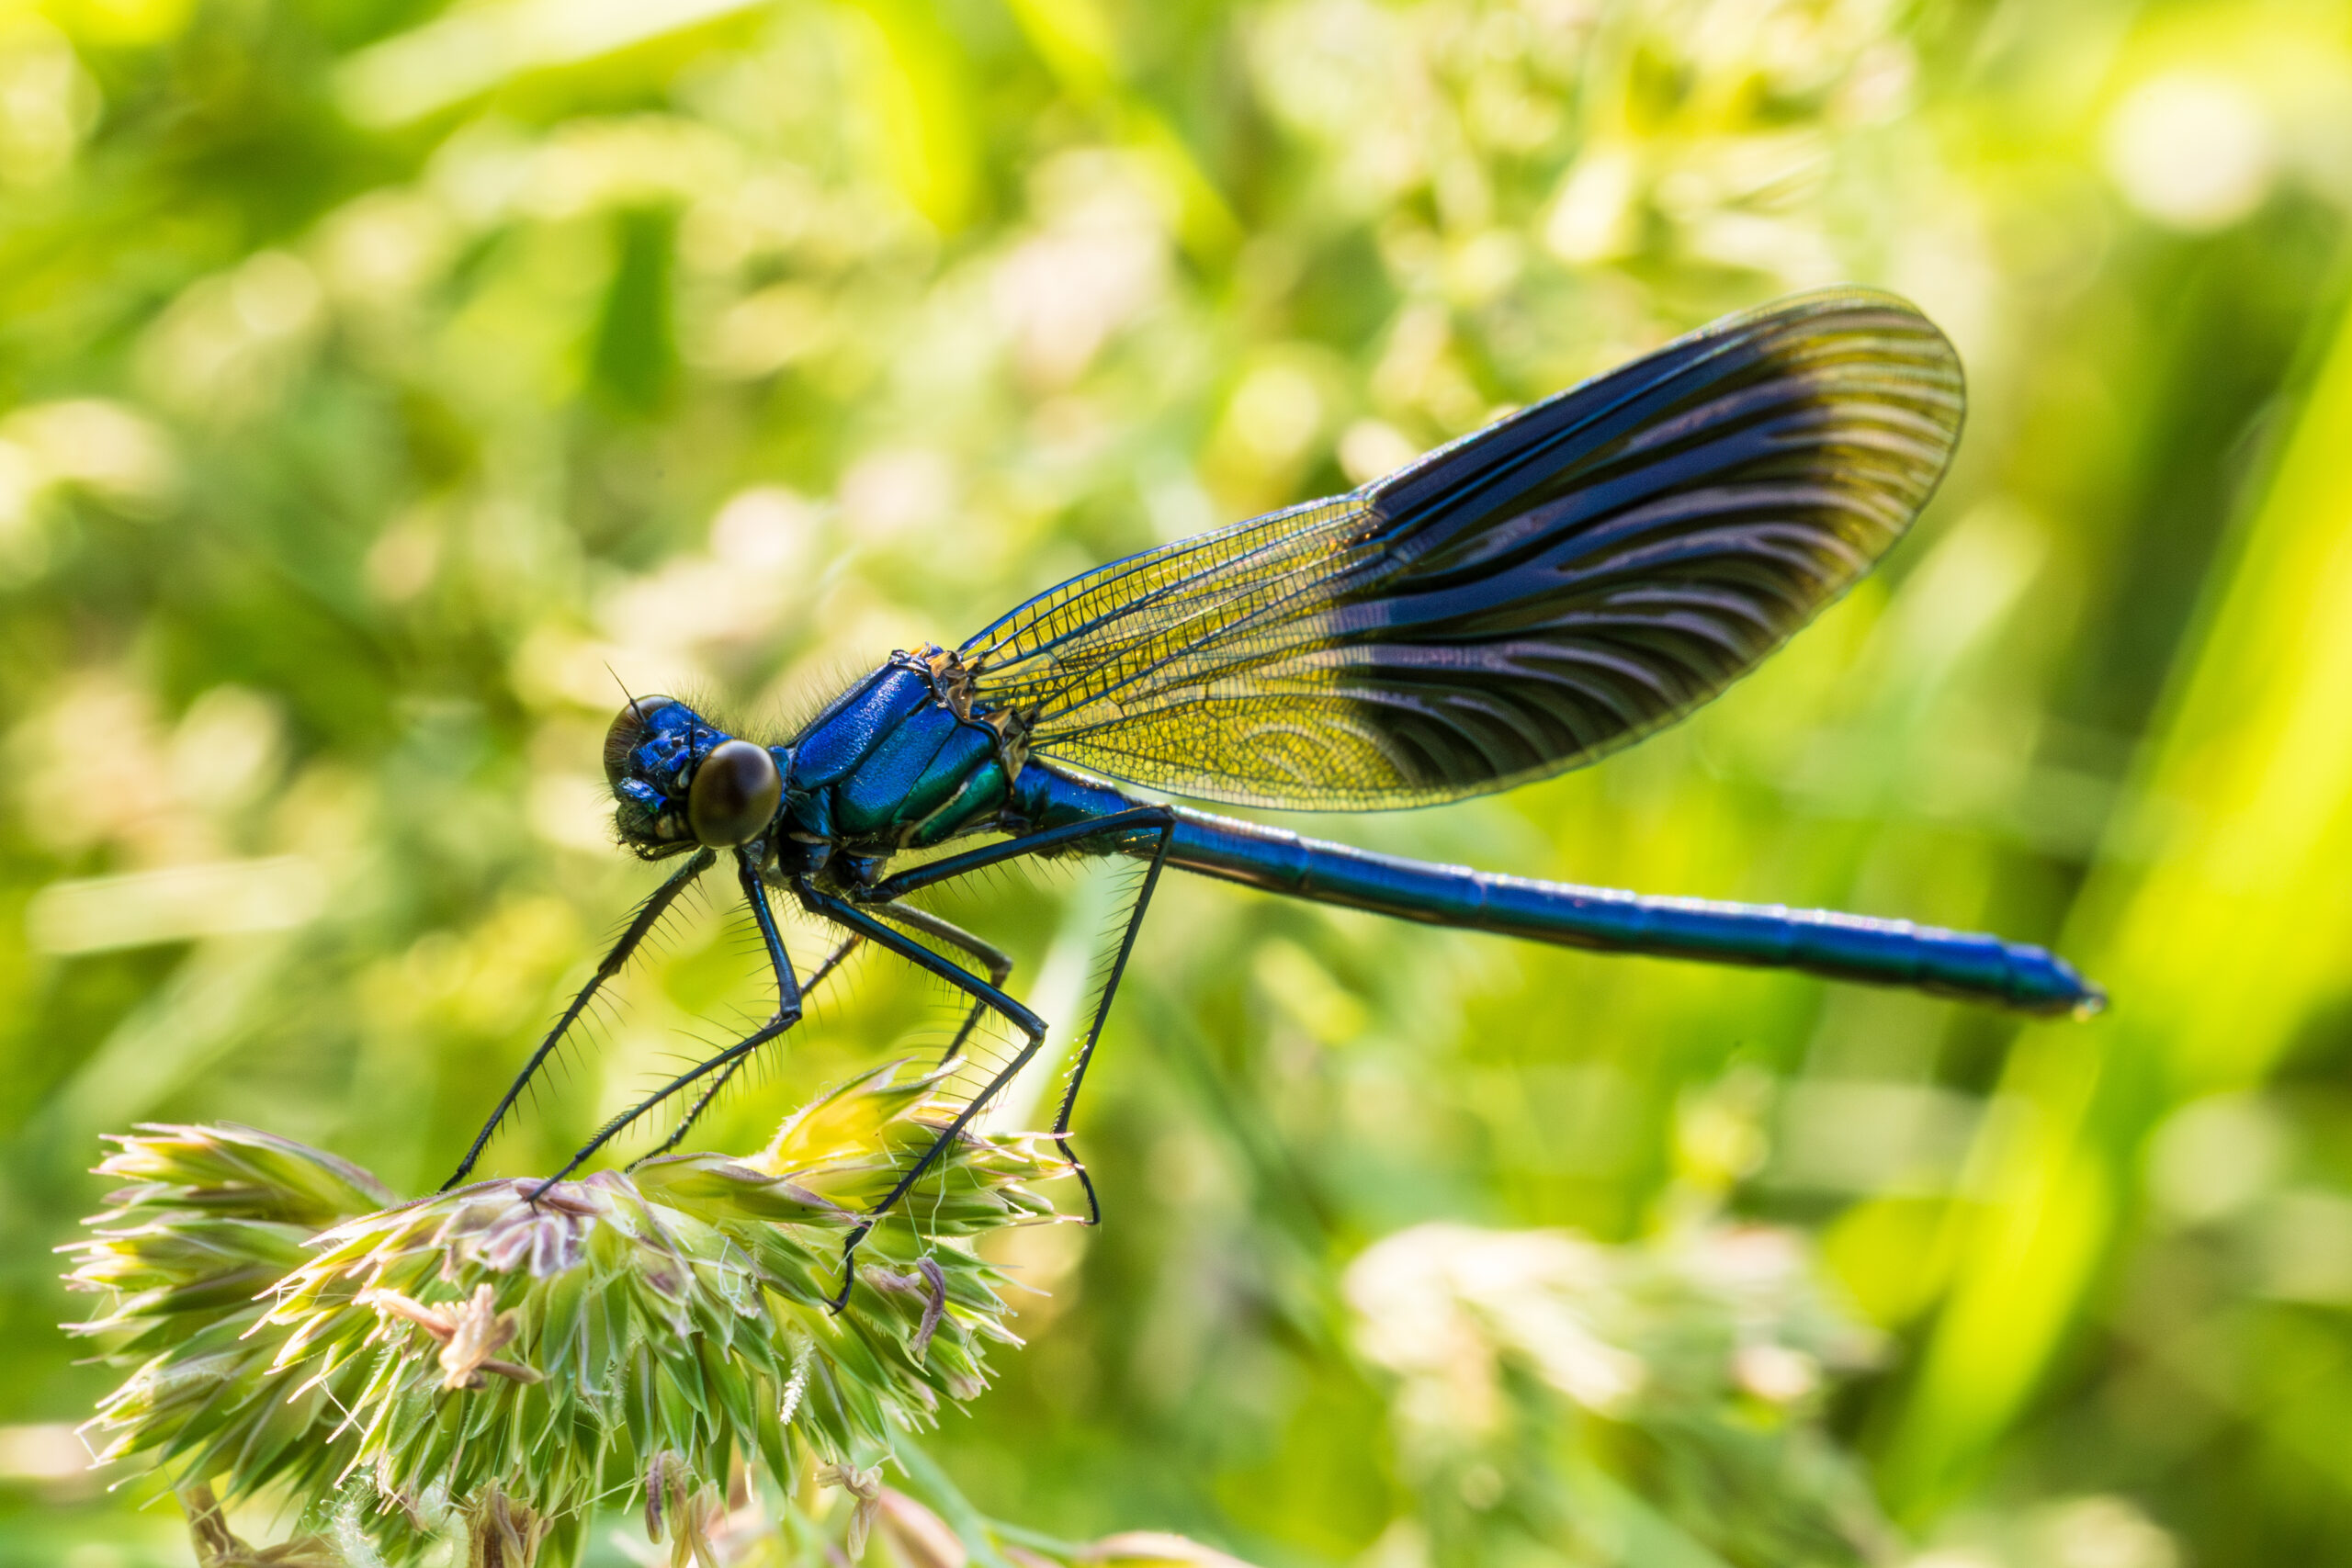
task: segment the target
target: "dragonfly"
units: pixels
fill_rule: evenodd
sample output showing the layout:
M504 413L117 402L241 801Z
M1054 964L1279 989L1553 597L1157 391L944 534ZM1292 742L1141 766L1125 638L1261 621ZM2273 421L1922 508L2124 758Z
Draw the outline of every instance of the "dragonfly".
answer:
M1494 792L1594 762L1690 714L1758 663L1863 575L1905 534L1944 475L1963 423L1964 378L1951 343L1915 306L1883 292L1838 287L1728 317L1455 441L1363 488L1148 550L1051 587L956 646L897 651L781 742L742 739L667 695L631 697L610 726L604 754L621 842L646 861L673 862L493 1111L449 1185L462 1181L533 1076L686 888L727 860L772 970L776 1007L764 1023L669 1080L603 1127L551 1183L660 1105L697 1090L666 1152L744 1062L799 1022L808 992L863 942L894 953L970 998L953 1057L984 1013L1001 1018L1014 1044L844 1241L841 1304L854 1283L859 1243L1044 1047L1047 1023L1006 991L1012 963L996 946L908 900L921 892L1024 857L1119 856L1143 868L1049 1132L1101 1217L1093 1185L1069 1143L1073 1110L1156 888L1169 867L1324 904L1583 949L1792 969L2045 1015L2091 1015L2102 991L2045 949L1894 919L1572 886L1390 856L1168 801L1169 795L1250 807L1352 811L1422 807ZM804 984L781 938L772 896L788 898L842 940Z

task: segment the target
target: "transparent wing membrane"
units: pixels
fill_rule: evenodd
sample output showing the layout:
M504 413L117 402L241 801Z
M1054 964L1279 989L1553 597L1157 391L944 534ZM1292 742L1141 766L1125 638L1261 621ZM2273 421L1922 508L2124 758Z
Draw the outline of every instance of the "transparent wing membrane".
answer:
M1939 482L1958 435L1965 397L1957 356L1935 327L1900 299L1836 288L1730 319L1474 434L1353 494L1287 510L1101 568L1038 596L964 645L980 701L1030 716L1035 751L1096 773L1198 798L1278 807L1384 809L1492 791L1589 762L1686 715L1745 673L1855 581L1905 529Z

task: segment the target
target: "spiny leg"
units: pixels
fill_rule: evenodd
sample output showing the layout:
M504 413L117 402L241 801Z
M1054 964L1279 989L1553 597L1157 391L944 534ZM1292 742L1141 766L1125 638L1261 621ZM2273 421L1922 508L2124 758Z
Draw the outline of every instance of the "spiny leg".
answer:
M875 913L970 953L988 971L988 983L1001 990L1013 975L1013 960L1007 951L928 911L905 903L870 905ZM710 1103L743 1066L743 1058L736 1058L703 1092L662 1145L641 1159L650 1159L673 1150ZM988 1010L987 1001L975 1001L939 1059L942 1065L952 1063L965 1049L965 1043ZM798 989L805 997L815 990L865 938L852 933Z
M715 1072L729 1069L761 1047L789 1029L798 1019L796 1011L790 1018L781 1015L732 1046L686 1071L609 1122L554 1175L545 1179L528 1195L528 1201L535 1201L641 1116L700 1078Z
M858 895L860 903L873 904L895 901L921 888L958 878L989 866L1094 840L1123 838L1126 829L1141 827L1171 830L1176 817L1171 807L1153 806L1134 807L1081 821L1034 832L925 863L886 878Z
M758 863L764 847L756 841L736 849L739 884L754 918L774 972L779 997L776 1013L767 1024L727 1050L692 1068L650 1096L611 1120L555 1174L543 1182L531 1195L534 1200L572 1171L642 1115L696 1080L715 1071L729 1070L752 1052L797 1023L802 1016L802 993L758 874Z
M1057 1148L1076 1171L1090 1204L1089 1225L1101 1224L1100 1205L1088 1171L1071 1149L1068 1137L1077 1098L1164 865L1173 838L1176 820L1173 809L1162 807L1156 844L1097 1004L1090 1027L1073 1063L1052 1132Z
M689 885L715 863L715 852L707 847L699 850L645 900L595 971L527 1061L473 1141L454 1174L442 1186L445 1192L464 1181L502 1122L537 1071L578 1020L596 992L622 968L672 905Z
M933 1138L922 1154L877 1204L868 1211L845 1239L843 1249L843 1279L839 1292L829 1303L835 1314L844 1309L855 1286L854 1258L857 1248L875 1225L904 1197L947 1147L1012 1079L1028 1065L1044 1044L1042 1029L1029 1036L1021 1048Z
M897 901L868 907L882 917L947 942L977 960L986 968L990 984L1001 989L1007 984L1014 964L1010 955L976 935L928 911ZM967 1011L961 1026L941 1058L941 1066L959 1056L988 1005L976 1000Z
M955 986L1005 1017L1024 1034L1024 1043L1009 1064L965 1108L843 1243L843 1286L832 1303L835 1312L845 1305L854 1282L854 1254L876 1220L888 1212L937 1157L942 1149L1041 1048L1046 1032L1044 1021L998 988L887 925L862 908L818 890L805 876L796 884L803 903L810 909L834 920Z
M1042 1036L1046 1027L1036 1015L1000 989L878 919L869 908L818 890L811 880L805 876L796 880L796 890L807 908L943 979L1001 1014L1024 1033Z
M1076 1097L1172 842L1177 814L1169 807L1138 807L1084 822L1063 826L927 863L878 883L868 895L874 898L896 900L907 893L1000 863L1069 844L1105 838L1122 839L1136 829L1148 829L1157 836L1154 851L1083 1045L1076 1060L1054 1130L1057 1146L1078 1173L1090 1204L1090 1224L1100 1223L1099 1202L1089 1175L1069 1146L1067 1136Z
M692 1126L745 1063L749 1056L738 1056L712 1079L669 1138L632 1165L670 1153L682 1142ZM800 990L804 999L813 993L865 939L854 932L842 942L804 983Z

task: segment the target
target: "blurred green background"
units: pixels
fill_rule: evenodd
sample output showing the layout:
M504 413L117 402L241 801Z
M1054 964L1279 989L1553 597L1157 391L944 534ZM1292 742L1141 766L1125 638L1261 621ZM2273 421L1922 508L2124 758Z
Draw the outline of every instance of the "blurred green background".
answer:
M1584 774L1440 811L1305 825L1380 848L1647 891L1835 906L2055 942L2115 994L2100 1021L2033 1025L1905 995L1442 934L1177 879L1148 927L1078 1123L1110 1223L1023 1232L1006 1257L1038 1286L997 1388L928 1446L988 1513L1067 1537L1174 1528L1266 1564L1916 1562L1934 1568L2142 1568L2352 1562L2352 7L2301 0L0 0L0 1562L108 1568L189 1561L174 1518L107 1501L68 1433L109 1380L73 1362L51 1248L98 1203L97 1136L143 1119L234 1119L325 1145L409 1190L432 1186L650 874L613 849L596 750L618 688L682 690L764 734L895 647L960 639L1031 592L1101 559L1351 483L1725 310L1840 278L1907 293L1961 345L1973 401L1956 471L1883 571L1703 716ZM537 1172L666 1066L758 1007L759 961L723 903L694 908L492 1159ZM865 956L707 1138L748 1149L803 1089L944 1039L957 1010L929 981ZM988 884L938 906L1006 942L1040 1010L1074 1016L1124 881L1087 870ZM1596 1297L1605 1355L1536 1306ZM1792 1349L1796 1295L1841 1321Z

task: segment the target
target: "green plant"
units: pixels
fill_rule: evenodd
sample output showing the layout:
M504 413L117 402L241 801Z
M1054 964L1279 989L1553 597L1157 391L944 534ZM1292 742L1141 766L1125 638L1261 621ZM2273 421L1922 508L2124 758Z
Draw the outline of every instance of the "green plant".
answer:
M478 1562L571 1562L596 1502L637 1491L653 1533L709 1562L709 1542L755 1483L787 1495L822 1480L849 1488L870 1523L895 1441L986 1386L986 1346L1011 1343L1000 1272L977 1257L970 1241L989 1230L1057 1218L1033 1185L1067 1172L1046 1141L1026 1136L959 1136L904 1213L868 1236L845 1310L830 1311L844 1235L941 1124L936 1077L890 1065L840 1085L792 1116L755 1158L682 1155L535 1192L532 1180L494 1180L400 1204L367 1171L289 1140L240 1126L150 1126L118 1139L100 1173L130 1180L74 1253L72 1284L107 1298L81 1332L130 1373L85 1430L105 1461L152 1460L150 1483L180 1487L209 1562L310 1561L326 1547L295 1541L277 1558L241 1557L209 1488L232 1500L271 1491L315 1512L324 1501L349 1553L360 1536L400 1562L461 1520Z

